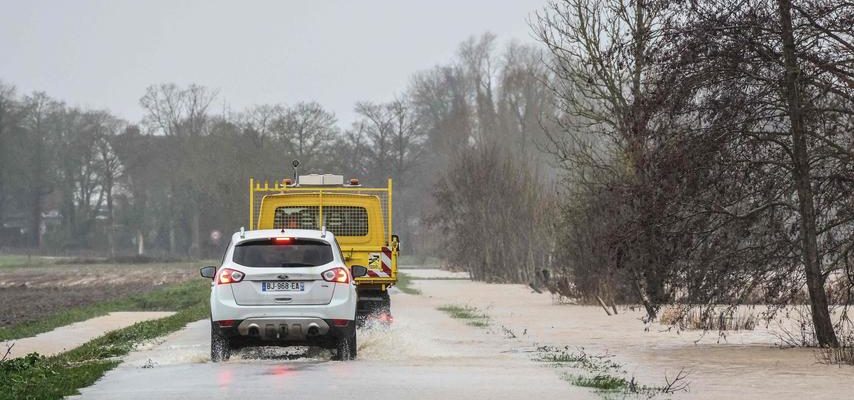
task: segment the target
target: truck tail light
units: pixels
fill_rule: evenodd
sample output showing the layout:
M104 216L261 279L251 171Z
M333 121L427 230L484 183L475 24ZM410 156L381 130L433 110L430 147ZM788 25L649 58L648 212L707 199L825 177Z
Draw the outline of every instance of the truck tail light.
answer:
M349 274L345 268L338 267L326 271L321 274L322 278L327 282L342 283L350 283L350 278Z
M245 274L239 271L227 268L222 268L217 275L217 284L221 285L225 284L229 284L239 282L244 278Z

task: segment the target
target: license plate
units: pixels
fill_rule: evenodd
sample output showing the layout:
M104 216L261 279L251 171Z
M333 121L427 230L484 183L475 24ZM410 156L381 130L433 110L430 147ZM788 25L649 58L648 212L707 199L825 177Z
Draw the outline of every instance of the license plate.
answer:
M261 283L261 287L262 291L267 292L300 292L304 291L305 282L287 281L269 281Z

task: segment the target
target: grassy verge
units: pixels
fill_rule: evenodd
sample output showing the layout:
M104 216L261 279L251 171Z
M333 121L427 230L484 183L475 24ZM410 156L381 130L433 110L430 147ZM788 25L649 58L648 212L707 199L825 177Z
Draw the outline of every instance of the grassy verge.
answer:
M44 357L34 353L21 358L0 362L0 382L3 382L4 390L0 392L0 400L9 399L57 399L78 393L78 389L92 384L106 372L119 364L118 357L125 355L141 343L168 334L181 328L190 322L205 318L209 315L209 307L207 303L209 282L205 281L195 281L170 290L171 299L149 300L172 304L178 312L172 316L161 319L141 322L126 328L108 333L68 352L50 357ZM169 297L164 292L160 296Z
M33 336L59 327L116 311L172 311L182 309L199 301L198 296L200 288L208 289L210 282L206 280L198 279L181 284L168 286L156 289L150 292L112 301L67 309L43 319L36 321L0 328L0 341L15 339ZM205 299L209 292L204 291Z
M396 287L404 293L414 295L420 295L421 291L412 287L412 279L408 274L398 272L397 279Z
M438 308L438 310L448 313L452 318L459 319L464 319L468 325L478 327L489 327L489 316L472 306L445 305Z

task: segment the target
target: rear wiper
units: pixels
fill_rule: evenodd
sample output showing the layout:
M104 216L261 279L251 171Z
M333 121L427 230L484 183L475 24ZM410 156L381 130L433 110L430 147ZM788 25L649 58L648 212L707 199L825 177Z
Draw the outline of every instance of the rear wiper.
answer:
M283 263L279 266L282 267L300 267L313 266L315 265L304 263Z

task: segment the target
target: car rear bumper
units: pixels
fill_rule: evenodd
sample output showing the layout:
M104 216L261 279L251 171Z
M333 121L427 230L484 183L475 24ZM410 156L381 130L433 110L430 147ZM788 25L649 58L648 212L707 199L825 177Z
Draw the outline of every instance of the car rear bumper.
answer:
M333 347L338 339L354 335L356 325L354 320L340 320L298 317L265 317L263 318L250 318L243 320L229 321L227 327L222 327L220 321L215 322L222 333L236 347L247 346L282 345L316 345L326 347Z

